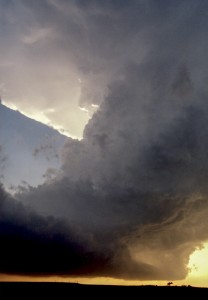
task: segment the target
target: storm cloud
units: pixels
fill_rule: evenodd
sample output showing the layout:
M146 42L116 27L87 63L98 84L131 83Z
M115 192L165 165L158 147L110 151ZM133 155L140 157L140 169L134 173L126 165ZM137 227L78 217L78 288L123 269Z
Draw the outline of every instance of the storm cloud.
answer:
M43 7L38 0L30 9L36 11L38 6L43 8L37 16L47 14L48 23L52 17L51 10L57 10L56 17L65 19L64 34L71 38L71 48L76 47L73 63L85 79L81 96L82 105L99 104L99 107L85 127L82 141L70 139L63 149L63 159L62 168L58 174L46 183L36 188L30 187L27 192L16 195L15 201L20 202L26 212L33 212L46 224L51 217L66 224L62 232L65 243L60 245L54 237L52 241L60 251L53 269L48 269L48 273L59 273L55 265L61 258L61 272L68 275L91 276L108 276L127 279L159 279L172 280L184 278L188 272L187 265L190 254L199 246L208 239L207 229L208 223L207 181L208 175L208 138L207 70L205 64L207 57L207 1L106 1L102 3L97 1L59 1L52 0L44 2ZM43 236L44 243L50 233L56 232L57 223L53 220L53 224ZM70 266L68 252L76 256L75 265ZM44 251L52 251L50 246L45 250L41 245L39 255ZM57 22L56 27L63 26L62 22ZM36 271L31 264L30 273ZM14 266L11 272L17 271ZM38 235L42 235L38 228Z

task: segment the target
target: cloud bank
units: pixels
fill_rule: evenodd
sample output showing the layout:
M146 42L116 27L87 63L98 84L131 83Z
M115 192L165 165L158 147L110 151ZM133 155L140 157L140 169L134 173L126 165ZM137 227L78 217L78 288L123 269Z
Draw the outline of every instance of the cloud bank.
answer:
M64 149L62 169L58 175L37 188L31 188L26 192L17 195L12 205L18 200L23 206L25 214L29 215L22 227L34 232L33 215L37 214L39 219L43 224L42 228L38 228L32 241L40 246L35 265L28 263L29 273L40 272L85 276L107 276L126 279L157 279L172 280L184 278L188 272L187 265L190 254L208 238L207 230L208 222L207 182L208 174L207 153L208 145L207 84L206 86L207 70L204 63L207 57L207 2L201 1L107 1L103 3L96 1L52 1L45 1L44 5L57 12L56 17L62 16L68 20L64 25L64 36L71 37L72 47L76 47L74 62L79 71L85 75L85 87L81 92L81 104L100 103L99 108L85 127L82 140L69 140ZM53 246L59 251L50 267L41 268L41 258L48 253L53 256ZM44 31L26 40L29 44L45 35ZM14 272L20 270L7 264L2 271ZM49 10L43 7L40 16L47 12L46 20L50 23ZM22 232L18 235L16 226L11 229L20 241ZM11 221L3 214L7 226L12 226ZM4 244L6 248L14 237L9 237ZM31 9L35 10L41 5L38 0ZM28 248L28 239L23 244L23 250ZM87 47L82 33L86 34L88 43ZM62 26L64 21L57 22L55 27ZM56 236L57 229L60 234L60 238ZM21 213L16 211L15 218ZM98 98L98 90L102 97Z

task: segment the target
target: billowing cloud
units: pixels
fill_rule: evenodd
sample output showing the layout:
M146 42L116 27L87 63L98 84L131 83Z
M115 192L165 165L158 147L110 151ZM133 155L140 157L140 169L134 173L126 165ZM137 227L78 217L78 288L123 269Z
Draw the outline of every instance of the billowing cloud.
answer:
M187 273L187 265L190 254L208 238L207 229L208 224L207 181L208 176L207 151L208 146L207 113L207 70L204 63L207 57L207 21L206 10L208 4L203 1L107 1L101 3L97 1L50 1L44 2L57 12L56 17L63 16L63 21L57 22L56 27L62 26L66 15L69 21L65 21L64 36L67 32L77 50L74 54L75 65L84 78L82 101L88 105L97 102L85 99L85 95L97 95L99 89L102 99L96 99L100 106L86 126L81 141L70 139L64 148L62 170L58 175L37 188L29 188L27 192L16 195L16 200L20 201L27 212L32 211L39 215L45 222L52 216L55 220L60 219L68 225L63 237L73 231L73 249L77 249L76 243L82 246L81 257L90 257L86 268L77 259L75 266L71 266L66 259L64 274L84 276L108 276L127 279L160 279L171 280L184 278ZM98 81L94 88L92 83L95 79ZM47 9L47 21L51 17ZM48 271L56 273L56 268ZM80 254L79 250L75 250L76 255ZM37 0L36 7L41 4ZM42 15L46 13L43 7Z
M183 91L189 81L192 87L191 79L187 80L187 71L184 82L181 78L181 87L176 87L176 83L181 76L180 65L175 77L171 78L168 91L159 99L156 93L152 93L152 99L148 96L149 104L138 100L136 95L142 88L139 83L140 69L135 67L126 70L126 76L122 81L114 82L108 97L86 127L83 141L76 141L70 140L64 151L64 160L62 177L50 183L21 196L22 201L44 216L52 215L64 219L80 228L84 228L86 235L90 233L97 245L97 249L105 247L115 250L113 256L116 261L116 271L114 266L109 275L129 279L179 279L185 276L189 256L197 246L207 239L206 230L207 225L206 216L208 212L207 199L206 175L208 168L206 164L206 130L205 125L207 121L205 101L195 104L194 99ZM157 99L157 106L151 109L154 99ZM147 89L148 93L154 84L154 80ZM145 73L143 68L142 77L146 82ZM204 132L201 137L198 132ZM135 78L139 81L136 85Z

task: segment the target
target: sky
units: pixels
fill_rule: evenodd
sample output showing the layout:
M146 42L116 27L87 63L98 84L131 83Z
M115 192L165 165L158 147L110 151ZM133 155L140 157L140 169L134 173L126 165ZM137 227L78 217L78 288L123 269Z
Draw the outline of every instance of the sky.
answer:
M2 104L0 106L0 174L1 182L7 190L14 192L21 187L28 185L37 186L53 176L56 172L56 169L59 169L61 165L61 155L64 143L69 138L50 127L32 119L27 117L19 112L11 109Z
M207 265L207 249L192 254L208 241L208 192L207 188L208 170L208 124L207 84L208 72L206 66L208 55L208 2L204 0L129 0L108 0L104 1L92 0L17 0L0 1L0 91L4 104L17 109L27 115L65 132L69 137L62 151L62 166L54 178L38 186L29 186L27 190L11 195L1 185L0 192L0 239L3 261L0 266L0 273L18 276L57 276L61 278L91 278L95 280L106 278L128 282L159 281L179 281L190 275L190 265L196 285L207 285L201 261Z

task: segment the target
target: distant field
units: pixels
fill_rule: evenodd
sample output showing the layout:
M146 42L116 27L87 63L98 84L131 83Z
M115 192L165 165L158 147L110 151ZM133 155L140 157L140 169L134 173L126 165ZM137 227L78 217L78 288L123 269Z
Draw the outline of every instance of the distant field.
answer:
M202 293L208 294L208 288L185 287L173 286L167 287L169 286L116 286L88 285L65 283L32 283L2 282L0 285L0 299L3 295L5 300L10 296L16 297L19 296L34 299L34 297L39 297L40 300L42 295L46 295L48 300L48 296L54 296L59 298L57 299L63 299L62 296L66 297L66 295L69 300L72 295L74 300L74 295L78 296L81 295L85 297L89 296L104 297L109 297L109 295L115 296L132 297L140 298L144 295L153 294L154 296L159 295L170 295L168 296L177 295L192 295L190 296L198 295Z

